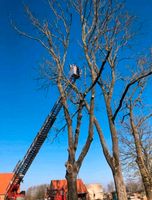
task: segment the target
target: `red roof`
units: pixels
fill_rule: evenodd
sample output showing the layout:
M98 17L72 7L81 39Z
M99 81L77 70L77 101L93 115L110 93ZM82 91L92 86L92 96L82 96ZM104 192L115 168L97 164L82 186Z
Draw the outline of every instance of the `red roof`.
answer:
M59 190L64 189L65 192L67 192L67 182L64 178L64 180L52 180L51 183L51 190ZM77 179L77 190L78 194L87 193L88 193L87 189L84 183L83 183L81 179Z
M0 173L0 195L7 193L6 192L7 187L11 180L13 176L13 173Z

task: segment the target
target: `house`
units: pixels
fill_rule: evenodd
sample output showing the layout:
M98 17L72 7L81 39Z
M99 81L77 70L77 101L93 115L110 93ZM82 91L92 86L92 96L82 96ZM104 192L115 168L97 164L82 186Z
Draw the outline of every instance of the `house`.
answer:
M68 188L67 190L67 182L64 178L64 180L52 180L50 186L47 191L47 196L46 194L47 198L45 199L52 200L66 200ZM88 193L86 186L84 184L81 179L77 179L77 187L78 199L81 200L89 200Z
M90 199L91 200L103 200L103 196L104 194L103 189L101 185L102 184L89 184L87 185L86 186L89 193Z

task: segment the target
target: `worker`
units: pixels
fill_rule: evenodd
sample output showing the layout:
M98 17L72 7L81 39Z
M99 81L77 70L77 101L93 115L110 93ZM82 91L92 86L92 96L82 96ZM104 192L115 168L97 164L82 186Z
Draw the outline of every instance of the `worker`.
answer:
M76 78L79 78L80 76L80 72L79 67L75 66L77 65L72 64L71 66L70 64L70 77L73 76Z

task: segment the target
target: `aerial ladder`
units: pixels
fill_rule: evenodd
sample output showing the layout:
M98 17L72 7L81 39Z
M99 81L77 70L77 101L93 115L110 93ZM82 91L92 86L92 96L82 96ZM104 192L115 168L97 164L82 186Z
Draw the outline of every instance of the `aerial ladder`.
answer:
M49 132L56 119L56 118L62 107L61 97L59 97L59 98L54 105L46 119L43 124L40 130L36 136L28 150L25 155L22 161L19 161L16 166L13 172L13 176L6 190L5 199L6 200L17 200L22 199L23 196L24 198L24 194L21 192L20 194L19 191L20 183L22 182L25 175L32 163L34 159L38 153L45 140L46 139ZM80 73L79 68L75 65L70 65L70 78L64 89L66 94L68 95L72 88L71 85L75 83L76 79L77 79L80 77Z

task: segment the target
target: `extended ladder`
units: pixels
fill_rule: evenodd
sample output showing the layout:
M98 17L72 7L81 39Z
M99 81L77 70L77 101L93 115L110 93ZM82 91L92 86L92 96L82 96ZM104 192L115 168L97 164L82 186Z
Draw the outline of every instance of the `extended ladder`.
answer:
M62 107L61 98L62 97L60 97L55 104L51 110L50 113L43 124L43 125L38 133L35 138L24 157L23 160L18 163L13 172L14 174L12 179L9 184L7 188L7 191L5 196L5 200L9 200L9 198L10 194L14 191L17 191L21 182L23 179L26 173L40 149L42 145L47 137L48 133L50 129L54 123L58 114ZM71 65L71 72L72 70L71 76L69 81L65 87L65 91L67 96L71 89L71 84L75 83L76 79L78 79L80 76L78 67L74 65Z

